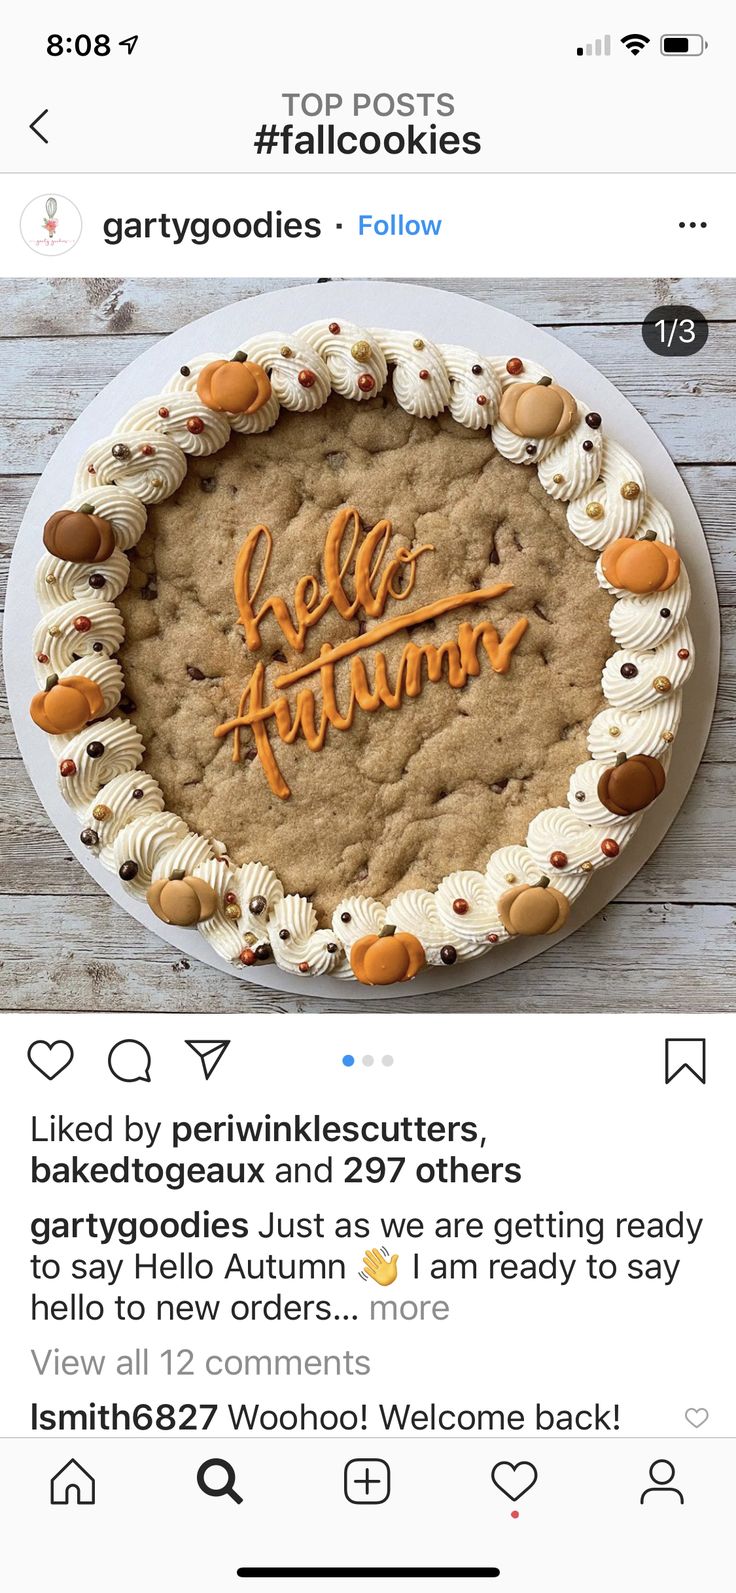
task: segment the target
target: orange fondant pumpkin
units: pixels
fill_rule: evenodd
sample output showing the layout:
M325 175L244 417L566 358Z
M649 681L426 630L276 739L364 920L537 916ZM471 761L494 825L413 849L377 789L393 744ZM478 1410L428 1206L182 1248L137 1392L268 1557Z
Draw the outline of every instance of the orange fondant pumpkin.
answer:
M379 935L362 936L352 947L350 957L352 971L360 982L370 985L383 985L410 980L426 963L425 953L421 942L409 932L397 932L394 926L386 925Z
M543 876L536 885L520 884L504 893L497 904L502 922L510 936L552 934L566 922L570 908L569 898L550 885L547 876Z
M91 720L104 712L104 697L96 683L84 676L69 676L61 680L56 676L50 676L44 690L34 695L30 705L30 713L34 723L49 734L76 734Z
M613 814L624 818L649 806L661 793L666 783L665 771L659 759L647 755L639 754L628 757L622 753L614 766L604 771L598 783L597 792L600 802Z
M205 880L176 871L168 878L155 881L147 890L147 902L156 916L165 923L181 927L188 927L213 917L217 909L218 899L214 890Z
M519 437L545 438L555 436L559 437L568 432L577 415L577 402L567 390L549 380L542 379L539 383L512 383L504 390L499 409L499 418L506 427Z
M265 370L258 364L244 358L231 360L216 360L204 367L197 380L197 393L205 406L219 412L251 414L261 409L271 396L271 382Z
M109 559L116 546L113 528L107 520L93 512L91 506L84 506L80 511L66 510L57 511L46 522L43 534L43 542L49 552L59 558L74 563L100 563Z
M679 554L675 548L659 540L651 534L643 539L620 538L610 544L601 554L601 569L606 580L613 586L640 595L666 591L676 582L680 573L681 563Z

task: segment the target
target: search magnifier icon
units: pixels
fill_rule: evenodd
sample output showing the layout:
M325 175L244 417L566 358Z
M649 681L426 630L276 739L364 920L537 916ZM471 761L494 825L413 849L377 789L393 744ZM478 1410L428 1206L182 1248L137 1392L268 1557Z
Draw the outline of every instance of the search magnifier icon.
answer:
M214 1498L229 1497L238 1505L244 1501L235 1488L236 1476L234 1468L229 1462L218 1458L214 1458L203 1463L197 1471L197 1482L200 1490L208 1496ZM215 1471L215 1480L209 1480L210 1474ZM225 1475L220 1477L219 1472Z

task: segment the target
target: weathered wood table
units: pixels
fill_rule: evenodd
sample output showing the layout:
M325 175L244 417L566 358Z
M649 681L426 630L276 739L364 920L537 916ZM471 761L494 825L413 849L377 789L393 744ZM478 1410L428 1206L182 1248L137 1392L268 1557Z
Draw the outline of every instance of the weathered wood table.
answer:
M718 709L705 758L685 805L662 846L620 897L573 937L521 967L442 996L387 1000L371 1010L536 1011L733 1010L736 1000L736 921L734 661L736 626L736 281L470 280L434 283L482 299L548 328L611 378L647 418L677 463L702 518L716 572L722 609L724 655ZM118 908L77 863L45 816L23 768L4 704L0 735L4 801L0 807L0 1007L5 1010L350 1011L352 1003L275 995L178 955ZM290 283L280 280L22 280L3 282L0 456L2 487L0 529L3 587L16 530L37 478L67 427L111 377L164 334L224 304ZM645 351L639 326L648 309L665 302L694 304L708 317L712 330L703 353L687 359L661 359Z

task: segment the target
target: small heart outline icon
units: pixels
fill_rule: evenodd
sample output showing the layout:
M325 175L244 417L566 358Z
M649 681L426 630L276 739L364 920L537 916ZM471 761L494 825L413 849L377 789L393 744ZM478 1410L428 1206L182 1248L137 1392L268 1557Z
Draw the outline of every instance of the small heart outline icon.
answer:
M29 1045L27 1052L27 1057L32 1066L50 1081L56 1078L69 1066L73 1059L74 1053L72 1046L65 1040L59 1040L52 1042L37 1040ZM59 1051L60 1055L56 1061L52 1060L52 1053Z
M514 1463L501 1461L495 1464L490 1475L493 1484L507 1497L514 1503L533 1487L538 1479L537 1467L532 1462L520 1462ZM517 1472L525 1476L532 1474L520 1487L521 1478L512 1482L512 1479ZM512 1486L506 1486L498 1477L499 1473L503 1474L507 1484L511 1482Z
M690 1407L685 1412L685 1418L692 1427L698 1428L704 1425L709 1418L709 1411L705 1408L696 1408Z

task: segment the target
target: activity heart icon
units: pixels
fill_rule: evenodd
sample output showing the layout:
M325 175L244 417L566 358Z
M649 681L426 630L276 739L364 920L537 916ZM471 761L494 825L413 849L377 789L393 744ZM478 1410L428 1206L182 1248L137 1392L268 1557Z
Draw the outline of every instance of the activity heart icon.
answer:
M698 1428L705 1424L709 1418L709 1413L707 1409L703 1408L688 1408L685 1413L685 1417L689 1424L696 1428Z
M72 1046L65 1040L50 1042L39 1040L32 1043L28 1048L27 1055L29 1061L47 1080L52 1080L68 1067L73 1059L74 1054Z
M492 1469L491 1478L494 1485L511 1500L515 1502L533 1487L537 1480L538 1474L536 1467L530 1462L499 1462Z

